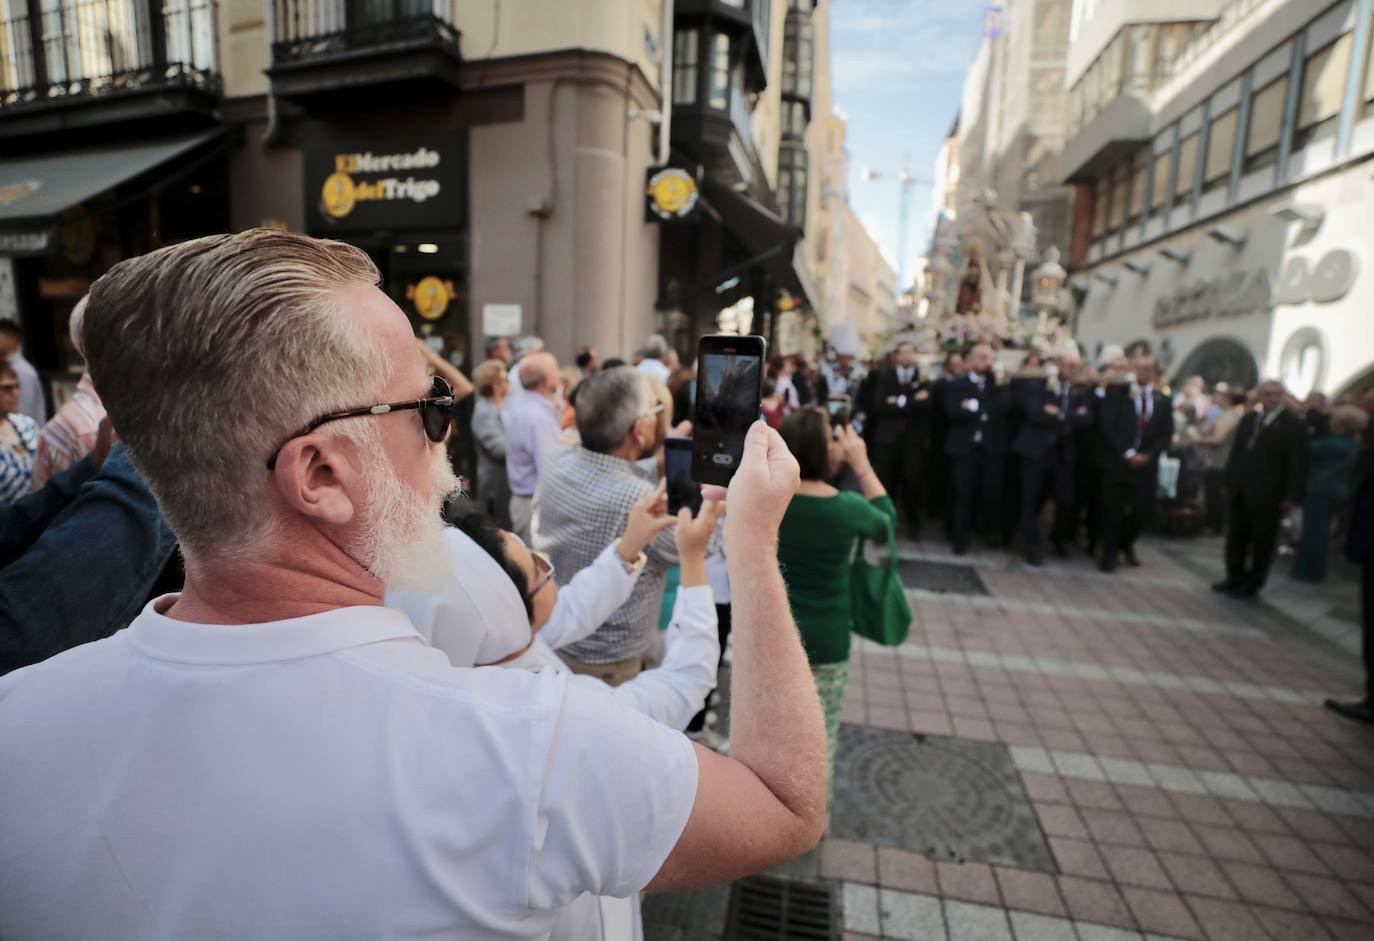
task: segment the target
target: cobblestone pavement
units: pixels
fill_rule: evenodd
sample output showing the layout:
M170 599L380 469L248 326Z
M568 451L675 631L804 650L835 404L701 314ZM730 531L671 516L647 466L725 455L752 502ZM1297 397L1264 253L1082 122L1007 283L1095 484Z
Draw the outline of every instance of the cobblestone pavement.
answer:
M987 593L956 594L963 579L919 578L930 587L908 583L916 618L907 644L895 649L856 644L844 722L893 732L893 750L981 742L1008 756L1016 774L902 786L902 768L928 765L868 759L878 779L864 783L857 771L838 781L832 834L848 834L846 808L863 807L872 820L874 801L889 800L897 826L865 830L861 839L827 838L810 868L805 860L792 873L835 884L846 941L871 939L1075 941L1374 938L1374 731L1343 720L1320 707L1324 695L1354 693L1360 680L1358 660L1324 620L1348 618L1350 585L1302 591L1277 583L1270 603L1237 602L1208 591L1221 555L1215 540L1176 543L1159 539L1141 547L1142 567L1102 576L1082 558L1029 570L1003 552L952 558L943 547L903 544L903 555L937 571L943 565L972 566ZM1049 854L993 863L939 849L920 836L923 814L941 814L944 807L967 809L971 827L1011 827L1019 809L1034 817ZM703 923L677 937L717 937L717 927ZM654 926L652 897L646 905L646 936L668 937ZM969 846L996 844L996 833L970 834Z

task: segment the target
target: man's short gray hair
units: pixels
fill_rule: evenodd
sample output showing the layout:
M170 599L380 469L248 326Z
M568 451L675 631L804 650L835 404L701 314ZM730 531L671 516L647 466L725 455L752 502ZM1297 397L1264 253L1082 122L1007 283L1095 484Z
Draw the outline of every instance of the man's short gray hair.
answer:
M192 240L120 262L92 285L83 327L84 346L92 378L134 464L148 482L188 558L251 551L267 537L271 519L266 507L267 461L291 434L324 412L371 404L388 380L362 328L342 312L337 292L342 286L378 284L378 271L365 253L350 245L265 228ZM339 422L323 427L323 433L356 438L371 430L367 423Z
M516 360L537 352L543 351L545 347L544 341L540 337L532 335L522 335L513 342L513 352Z
M622 366L592 374L578 385L576 403L576 420L583 447L594 452L605 454L618 449L636 421L646 409L647 397L645 377L632 366Z
M653 334L647 340L641 352L647 358L657 359L661 360L669 351L670 348L666 338L659 334Z

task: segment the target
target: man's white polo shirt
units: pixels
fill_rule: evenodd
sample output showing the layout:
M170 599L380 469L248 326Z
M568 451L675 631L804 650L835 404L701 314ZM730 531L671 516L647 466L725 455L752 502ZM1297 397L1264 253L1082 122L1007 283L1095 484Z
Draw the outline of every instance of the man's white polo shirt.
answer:
M227 626L189 624L163 617L171 597L156 600L124 631L0 678L0 925L0 938L141 939L539 938L547 934L556 910L583 892L624 897L644 888L675 845L690 814L699 777L695 755L686 737L556 673L453 668L439 651L425 646L402 613L378 607L347 608L270 624Z

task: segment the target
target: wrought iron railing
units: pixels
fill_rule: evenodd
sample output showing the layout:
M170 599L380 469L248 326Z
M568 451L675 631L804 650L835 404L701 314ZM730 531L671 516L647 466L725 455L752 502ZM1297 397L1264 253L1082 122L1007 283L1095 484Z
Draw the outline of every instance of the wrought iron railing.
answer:
M456 27L457 0L275 0L275 41L273 47L273 62L277 65L338 56L390 47L407 47L422 44L433 44L450 47L456 55L460 36Z
M0 18L0 111L79 97L97 97L170 86L192 87L217 95L220 90L216 23L217 0L29 0L26 7L22 1L8 5L9 18Z

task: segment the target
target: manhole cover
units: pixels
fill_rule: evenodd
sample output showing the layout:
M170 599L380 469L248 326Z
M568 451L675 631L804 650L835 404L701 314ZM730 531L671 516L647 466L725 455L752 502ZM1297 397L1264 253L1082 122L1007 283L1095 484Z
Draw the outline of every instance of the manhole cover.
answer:
M832 831L840 838L897 847L938 859L969 860L1055 872L1053 860L1007 748L1001 745L946 737L922 736L843 723L840 728L835 767Z
M970 595L989 595L974 566L909 559L901 559L899 563L899 573L903 585L910 589L920 589L943 593Z
M831 941L839 936L839 928L833 886L790 881L767 876L756 876L740 880L734 884L730 900L725 938L729 941Z

